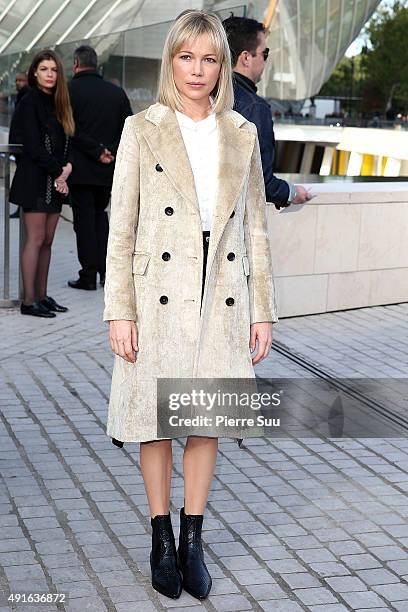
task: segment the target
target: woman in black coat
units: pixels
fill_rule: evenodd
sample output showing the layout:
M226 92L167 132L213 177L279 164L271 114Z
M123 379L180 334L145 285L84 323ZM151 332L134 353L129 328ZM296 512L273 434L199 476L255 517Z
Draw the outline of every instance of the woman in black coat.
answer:
M35 56L28 73L28 81L31 89L19 103L19 121L21 125L23 137L23 150L14 177L10 193L10 200L21 207L24 213L23 217L26 237L21 259L24 293L24 298L21 307L21 314L50 318L56 316L54 312L65 312L68 308L58 305L54 299L47 295L47 285L52 243L63 203L67 201L68 192L67 179L72 170L70 159L70 138L74 132L74 121L66 82L61 61L53 51L45 50Z

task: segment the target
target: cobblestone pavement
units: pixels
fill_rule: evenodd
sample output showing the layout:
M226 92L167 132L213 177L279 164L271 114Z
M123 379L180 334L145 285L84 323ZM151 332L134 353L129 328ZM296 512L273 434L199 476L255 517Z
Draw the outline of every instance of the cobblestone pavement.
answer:
M9 310L0 312L0 612L12 610L105 610L122 612L164 610L261 610L279 612L365 610L408 610L408 439L251 439L242 450L231 440L221 438L217 465L204 521L205 556L214 581L210 597L202 604L184 592L176 602L160 595L151 588L149 567L150 521L138 459L139 444L128 444L123 451L113 447L105 432L112 355L107 346L106 326L101 321L103 290L88 293L69 289L65 280L75 277L77 265L71 224L61 220L54 248L50 294L70 306L70 311L52 320L38 320ZM370 375L380 371L387 376L406 377L408 345L406 330L408 304L281 320L274 328L275 339L339 376ZM171 511L177 535L179 510L183 499L181 460L184 440L174 440L174 469ZM273 351L268 359L256 369L261 376L304 376L301 367ZM67 593L67 603L10 605L7 598L10 593Z

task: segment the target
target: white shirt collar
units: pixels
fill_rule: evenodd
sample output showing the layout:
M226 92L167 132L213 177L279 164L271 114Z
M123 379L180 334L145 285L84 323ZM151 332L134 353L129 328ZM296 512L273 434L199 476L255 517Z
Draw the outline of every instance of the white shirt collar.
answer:
M182 113L177 110L175 112L180 126L196 132L202 132L209 133L213 131L216 127L216 114L213 112L204 119L199 121L195 121L183 113Z

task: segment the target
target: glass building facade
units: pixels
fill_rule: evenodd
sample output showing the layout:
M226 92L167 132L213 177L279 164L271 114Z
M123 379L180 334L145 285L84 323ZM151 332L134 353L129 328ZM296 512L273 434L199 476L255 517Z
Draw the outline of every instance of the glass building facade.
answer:
M0 0L0 125L7 126L14 104L14 81L17 72L26 71L35 53L44 47L53 47L59 54L70 77L73 51L79 44L86 42L96 48L104 77L122 86L127 90L134 112L144 109L155 100L163 42L173 19L185 8L201 8L217 12L222 19L231 14L252 17L260 21L267 20L270 30L267 43L271 50L263 78L258 88L261 95L282 100L299 100L317 93L349 45L378 5L378 0L263 0L237 5L236 0L211 0L205 1L179 0L166 1L160 0Z

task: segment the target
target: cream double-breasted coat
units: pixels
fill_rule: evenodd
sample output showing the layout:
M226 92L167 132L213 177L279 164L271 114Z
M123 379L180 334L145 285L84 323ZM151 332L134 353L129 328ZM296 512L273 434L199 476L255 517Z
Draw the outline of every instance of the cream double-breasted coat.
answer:
M139 353L133 365L115 355L107 430L108 435L124 442L160 439L157 435L156 383L158 378L253 378L254 374L249 347L250 323L277 320L271 259L266 224L264 183L256 127L235 111L227 111L217 115L219 140L219 183L209 246L204 296L201 311L203 253L201 220L193 175L175 113L170 107L157 103L126 120L118 152L113 183L105 290L104 320L133 320L137 324Z

